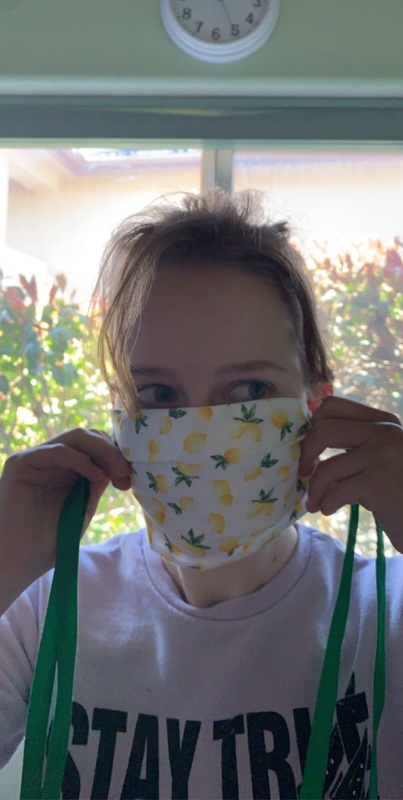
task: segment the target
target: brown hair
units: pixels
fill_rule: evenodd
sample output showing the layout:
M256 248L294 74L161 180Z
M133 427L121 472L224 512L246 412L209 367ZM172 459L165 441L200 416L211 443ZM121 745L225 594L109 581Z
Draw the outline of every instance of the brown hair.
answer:
M101 325L98 344L99 363L103 376L111 390L118 393L129 415L133 417L138 409L137 395L131 371L127 343L134 324L139 318L151 288L156 269L171 263L184 263L190 270L193 263L219 263L238 267L260 276L276 288L287 305L295 328L304 380L307 388L312 390L317 382L330 383L333 379L324 340L320 332L315 298L302 256L291 243L288 223L267 221L263 193L251 190L230 194L217 187L198 194L182 194L160 198L141 212L126 219L114 230L104 252L91 306L101 308Z

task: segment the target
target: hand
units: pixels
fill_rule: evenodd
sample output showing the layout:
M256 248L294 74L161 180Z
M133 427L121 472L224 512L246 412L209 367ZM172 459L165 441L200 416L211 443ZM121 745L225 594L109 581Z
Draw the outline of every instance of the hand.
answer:
M326 398L311 418L311 427L302 443L299 474L303 478L313 472L308 491L307 510L312 513L320 511L325 515L330 515L345 505L360 504L373 513L394 547L403 554L403 427L398 417L391 413L339 397L332 396ZM327 448L342 449L346 451L319 462L318 457Z
M82 535L95 512L100 498L110 481L117 488L125 490L130 488L131 467L105 432L75 428L51 439L38 446L15 453L6 461L0 481L0 586L9 586L5 595L10 600L15 599L27 586L54 566L56 555L57 535L59 516L63 504L80 474L91 481L91 490Z

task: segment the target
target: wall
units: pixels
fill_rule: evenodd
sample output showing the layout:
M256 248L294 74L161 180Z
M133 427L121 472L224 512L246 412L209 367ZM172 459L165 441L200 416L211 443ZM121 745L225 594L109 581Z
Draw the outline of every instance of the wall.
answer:
M401 53L401 33L403 29L403 0L282 0L277 27L271 39L256 53L244 60L225 65L211 65L189 58L172 43L162 27L158 0L40 0L0 0L0 94L20 92L53 92L155 94L185 94L330 95L376 95L403 96L403 61Z

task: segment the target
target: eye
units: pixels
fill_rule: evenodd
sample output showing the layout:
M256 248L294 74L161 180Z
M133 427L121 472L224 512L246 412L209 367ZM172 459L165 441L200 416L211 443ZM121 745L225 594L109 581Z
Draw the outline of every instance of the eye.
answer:
M168 405L174 403L174 390L169 386L162 384L154 384L138 388L138 395L142 406L155 407L162 405Z
M230 390L231 399L227 402L241 402L262 399L266 397L272 396L274 392L273 387L266 383L261 381L253 380L255 381L244 381L239 383Z

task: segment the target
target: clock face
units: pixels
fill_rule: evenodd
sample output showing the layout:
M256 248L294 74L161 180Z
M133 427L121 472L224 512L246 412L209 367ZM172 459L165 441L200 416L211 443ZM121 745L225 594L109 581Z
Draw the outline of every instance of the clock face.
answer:
M249 37L261 26L270 9L271 0L170 0L171 10L177 22L185 32L200 42L215 45L235 43Z
M190 56L213 63L234 61L252 54L268 40L276 25L281 0L160 0L161 14L167 32L174 43Z

